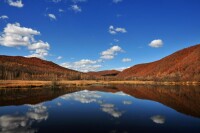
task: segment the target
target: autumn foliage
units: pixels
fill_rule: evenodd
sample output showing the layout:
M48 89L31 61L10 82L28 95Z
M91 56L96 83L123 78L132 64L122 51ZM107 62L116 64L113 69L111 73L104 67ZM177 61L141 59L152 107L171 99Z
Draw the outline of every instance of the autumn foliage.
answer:
M93 80L134 80L157 81L200 81L200 44L181 50L170 55L160 60L154 62L143 64L136 65L125 70L121 72L114 70L110 70L95 72L84 73L68 69L60 66L52 62L43 60L33 57L34 58L29 58L17 56L3 56L5 55L0 56L0 80Z
M136 65L127 69L126 69L117 75L118 79L131 80L140 80L169 81L200 81L200 44L178 51L160 60L154 62L143 64Z
M65 68L58 65L52 62L46 61L38 58L32 57L34 58L29 58L17 56L0 56L0 79L7 80L72 80L87 79L92 77L86 74L76 71Z

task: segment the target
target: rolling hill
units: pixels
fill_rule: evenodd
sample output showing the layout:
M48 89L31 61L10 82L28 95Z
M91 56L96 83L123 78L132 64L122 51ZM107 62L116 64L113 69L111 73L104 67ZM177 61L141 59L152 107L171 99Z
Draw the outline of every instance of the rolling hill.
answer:
M126 69L117 75L117 78L122 80L150 80L169 81L200 81L200 44L184 49L183 49L172 54L160 60L154 62L143 64L139 64Z
M194 46L180 50L160 60L154 62L143 64L139 64L131 67L121 72L114 70L108 70L96 72L92 72L84 73L62 67L52 62L33 57L29 58L18 56L10 56L0 55L0 80L72 80L91 79L114 80L141 80L164 81L200 81L200 44Z
M89 75L76 71L65 68L58 65L52 62L43 60L35 57L29 58L18 56L9 56L1 55L0 58L0 79L3 80L71 80L86 79L90 77Z

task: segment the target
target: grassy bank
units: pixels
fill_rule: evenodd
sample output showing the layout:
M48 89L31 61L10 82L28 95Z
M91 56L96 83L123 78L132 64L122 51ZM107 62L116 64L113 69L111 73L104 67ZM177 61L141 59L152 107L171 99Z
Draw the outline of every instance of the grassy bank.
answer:
M39 87L50 86L48 87L57 86L64 86L68 87L73 86L81 86L98 85L107 85L124 84L153 84L170 85L200 85L200 82L164 82L146 81L104 81L88 80L84 80L64 81L34 81L16 80L0 80L0 88L13 88L30 87Z

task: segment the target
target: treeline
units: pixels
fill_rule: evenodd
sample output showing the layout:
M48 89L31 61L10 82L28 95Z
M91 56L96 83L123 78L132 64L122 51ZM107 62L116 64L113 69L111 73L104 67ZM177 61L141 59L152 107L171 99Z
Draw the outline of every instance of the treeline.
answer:
M59 72L49 71L48 70L42 71L34 70L30 68L22 67L11 67L0 65L0 79L3 80L79 80L83 79L86 80L91 79L95 79L95 77L79 72L72 71L66 72L62 71L64 72L58 71Z

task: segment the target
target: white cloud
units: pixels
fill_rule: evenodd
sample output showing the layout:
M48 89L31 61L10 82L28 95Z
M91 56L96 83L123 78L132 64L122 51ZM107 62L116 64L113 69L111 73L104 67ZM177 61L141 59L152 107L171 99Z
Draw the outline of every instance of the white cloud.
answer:
M32 28L21 27L19 23L10 24L10 22L4 29L3 33L0 36L0 45L8 47L18 47L22 46L26 47L30 50L31 50L33 54L27 57L33 57L46 58L44 57L48 55L48 50L50 49L50 45L46 42L40 41L42 40L36 41L34 37L36 35L40 35L40 32L36 30L30 29Z
M57 59L58 60L62 59L63 57L62 56L58 56Z
M117 46L112 46L112 47L102 52L101 53L100 55L102 56L99 58L104 59L105 59L109 60L114 58L117 54L118 52L122 52L124 50L122 48L116 45Z
M114 70L122 71L128 68L131 68L129 67L121 67L117 68L112 69Z
M123 1L124 0L113 0L113 3L117 3L116 4Z
M82 11L81 7L76 4L72 5L71 5L70 9L74 11L75 12L81 12Z
M158 39L151 41L152 42L148 45L151 47L158 48L163 46L163 41L161 39Z
M36 30L30 29L32 28L21 27L19 23L11 24L9 23L4 29L3 33L0 37L0 45L6 46L9 47L22 46L26 46L30 45L30 43L34 41L34 35L40 35L40 32Z
M50 50L48 49L50 49L50 45L46 42L44 42L40 40L39 41L30 45L28 45L28 49L31 50L44 49Z
M133 60L129 58L124 58L123 57L122 62L131 62Z
M52 20L56 20L56 16L53 14L48 14L48 17Z
M100 62L98 59L97 61L86 59L82 59L82 60L74 62L70 62L62 63L61 66L71 69L83 72L96 71L100 68L103 67L97 63L101 63Z
M128 31L124 28L118 28L120 27L115 28L112 24L110 27L109 25L109 33L115 35L113 34L122 33L126 33Z
M25 57L35 57L43 59L45 59L46 56L48 56L48 51L45 49L36 49L36 50L32 52L34 53Z
M60 12L65 12L65 10L64 10L60 8L60 9L57 10Z
M52 0L52 2L57 3L61 2L63 0Z
M87 2L87 0L72 0L73 3L83 2Z
M155 123L160 124L164 124L165 122L165 117L164 116L156 115L157 116L152 116L150 119Z
M117 39L112 40L115 42L119 42L119 40Z
M18 7L18 8L22 8L24 5L22 2L22 0L18 0L14 1L12 0L8 0L8 4L11 6Z
M3 16L0 16L0 19L8 19L9 17L5 15L1 15Z

